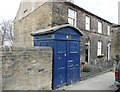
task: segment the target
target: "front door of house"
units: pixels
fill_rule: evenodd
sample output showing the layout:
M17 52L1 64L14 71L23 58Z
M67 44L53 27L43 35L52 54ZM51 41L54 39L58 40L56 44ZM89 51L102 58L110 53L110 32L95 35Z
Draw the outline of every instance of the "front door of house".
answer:
M88 41L85 46L85 60L88 64L89 63L90 57L90 41Z

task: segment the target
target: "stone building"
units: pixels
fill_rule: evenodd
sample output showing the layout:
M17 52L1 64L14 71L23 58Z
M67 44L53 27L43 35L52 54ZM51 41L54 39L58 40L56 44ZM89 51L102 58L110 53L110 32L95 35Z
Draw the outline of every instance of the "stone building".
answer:
M18 12L14 21L14 45L17 46L33 46L33 39L31 35L30 34L40 29L47 28L59 25L68 24L68 23L75 26L81 30L82 30L84 36L82 37L81 42L81 50L80 48L81 54L81 61L90 63L92 61L96 60L98 55L103 54L105 54L107 60L108 59L109 61L110 57L111 45L111 27L112 23L90 12L80 7L69 1L70 2L21 2Z
M111 37L112 35L111 43L111 47L112 49L111 54L111 58L114 59L115 59L117 55L120 55L120 25L114 25L112 26L112 30Z
M112 58L116 58L117 55L120 55L120 0L118 3L118 24L116 24L112 25L112 50L111 54Z

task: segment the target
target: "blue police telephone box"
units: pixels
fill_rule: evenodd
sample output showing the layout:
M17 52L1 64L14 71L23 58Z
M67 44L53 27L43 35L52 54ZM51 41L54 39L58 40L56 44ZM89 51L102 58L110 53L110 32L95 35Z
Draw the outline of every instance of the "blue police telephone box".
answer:
M67 24L65 25L64 25L53 27L51 28L38 30L37 32L32 33L32 34L34 38L34 46L47 46L52 47L53 51L53 62L52 69L53 67L52 74L52 89L55 89L64 85L66 85L80 81L80 37L83 35L81 31L77 28L71 25Z

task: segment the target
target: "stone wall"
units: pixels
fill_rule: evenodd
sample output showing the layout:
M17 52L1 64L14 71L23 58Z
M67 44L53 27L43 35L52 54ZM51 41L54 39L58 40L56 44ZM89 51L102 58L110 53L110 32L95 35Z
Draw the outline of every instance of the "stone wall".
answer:
M120 28L113 28L112 35L112 43L111 47L112 49L111 53L112 55L111 54L112 58L116 58L116 55L120 55Z
M52 77L52 49L48 47L12 47L10 51L6 48L2 48L2 55L1 53L0 58L2 58L2 90L45 90L43 89L47 90L51 89Z

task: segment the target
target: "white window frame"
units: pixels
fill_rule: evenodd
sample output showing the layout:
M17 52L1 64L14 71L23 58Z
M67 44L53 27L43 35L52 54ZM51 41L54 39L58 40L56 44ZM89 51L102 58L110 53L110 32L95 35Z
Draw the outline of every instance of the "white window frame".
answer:
M110 60L110 56L111 48L111 43L109 42L107 46L107 59Z
M90 17L88 16L86 16L85 19L86 24L85 25L86 30L90 30Z
M107 35L110 35L110 26L107 26Z
M97 56L101 54L102 54L102 41L98 41L97 48Z
M68 23L72 25L76 26L76 21L77 23L76 19L77 21L76 15L77 17L77 12L71 9L68 9Z
M102 33L102 24L99 20L98 23L98 33Z

